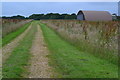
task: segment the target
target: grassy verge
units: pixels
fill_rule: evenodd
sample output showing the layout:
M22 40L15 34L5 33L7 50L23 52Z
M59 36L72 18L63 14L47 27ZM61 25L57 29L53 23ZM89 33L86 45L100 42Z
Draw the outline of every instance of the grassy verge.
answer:
M32 25L32 26L32 30L31 28L30 30L20 43L12 52L9 58L7 59L5 64L3 64L3 78L19 78L23 76L21 75L24 71L25 72L24 66L25 67L28 63L28 61L30 57L29 51L32 45L33 38L35 34L37 28L35 27L33 27L35 24L34 22Z
M19 35L23 32L29 27L30 23L28 23L26 24L17 30L13 32L9 33L9 34L2 38L2 46L6 45L8 43Z
M81 40L82 41L77 42L79 41L75 42L73 42L67 39L67 41L68 41L73 45L79 49L81 51L88 52L93 55L99 58L104 59L110 62L111 63L116 64L114 65L118 65L118 55L115 55L119 52L114 53L116 52L113 50L107 49L103 47L95 46L91 44ZM97 44L96 43L96 45L97 45ZM80 46L81 45L83 46Z
M57 35L58 35L63 39L68 42L72 45L79 49L81 51L87 53L89 53L99 58L104 59L114 64L118 65L118 57L117 53L118 55L118 50L114 48L109 49L109 48L102 45L101 45L99 41L94 43L90 43L92 42L88 39L89 40L84 40L84 38L85 37L81 38L78 37L83 36L82 33L81 34L81 35L76 34L71 31L70 33L69 30L72 29L70 25L68 26L70 27L64 28L66 27L64 24L64 27L56 26L50 26L49 23L46 22L46 25L48 25L48 27L52 29L53 31L54 29L54 33L55 31ZM98 36L101 34L99 32L99 35L97 35L98 33L95 34ZM79 31L75 31L77 32L81 32L82 31L77 30ZM95 40L95 39L92 35L93 40ZM95 29L94 25L92 28ZM63 31L62 29L63 27ZM74 31L76 30L72 30Z
M70 39L68 36L67 34L67 36L63 35L62 35L58 32L54 30L56 33L58 35L66 41L70 43L70 44L74 46L81 51L87 53L89 53L99 58L104 59L110 62L111 63L116 64L114 65L118 65L118 55L115 55L119 52L116 52L113 50L108 49L103 47L101 47L97 44L95 45L91 44L88 42L84 40L80 40L78 41L74 39Z
M49 56L51 60L50 59L50 63L59 73L58 77L67 78L117 78L118 76L118 66L108 62L108 61L98 58L86 52L81 52L75 47L70 44L62 39L52 30L45 25L41 23L41 28L43 32L43 34L49 49L51 52L51 54Z

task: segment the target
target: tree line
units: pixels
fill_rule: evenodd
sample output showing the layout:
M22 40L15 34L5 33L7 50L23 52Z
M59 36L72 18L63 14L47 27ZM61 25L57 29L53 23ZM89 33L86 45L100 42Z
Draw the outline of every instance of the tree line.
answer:
M47 19L76 19L77 17L77 15L73 13L74 14L65 14L53 13L49 13L47 14L33 14L28 17L25 17L20 15L8 17L4 16L1 18L6 19L32 19L36 20Z
M36 20L47 19L77 19L77 15L75 13L71 14L65 14L53 13L50 13L46 14L33 14L28 17L22 16L20 15L8 17L4 16L1 18L6 19L32 19ZM120 16L115 15L117 16L117 19L115 19L120 21Z

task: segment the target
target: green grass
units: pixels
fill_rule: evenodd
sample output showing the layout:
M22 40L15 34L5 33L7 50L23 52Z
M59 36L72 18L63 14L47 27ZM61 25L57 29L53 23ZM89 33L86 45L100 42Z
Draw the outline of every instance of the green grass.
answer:
M104 47L105 46L101 47L99 42L95 43L97 44L92 43L91 44L89 40L80 39L72 37L69 36L72 34L68 35L70 33L65 32L64 34L63 31L62 31L63 32L59 31L59 27L57 31L55 28L54 28L48 25L48 27L52 29L53 30L55 30L53 31L63 39L68 42L72 45L79 49L81 51L87 53L89 53L99 58L104 59L110 62L111 63L118 65L118 54L117 56L118 50L106 48ZM65 30L64 31L66 31L67 29ZM69 29L68 27L68 29L68 31Z
M67 78L117 78L118 76L118 66L114 64L110 63L106 60L98 58L94 56L93 55L86 52L82 52L75 47L70 44L61 38L52 30L45 25L41 23L40 22L41 28L43 32L44 37L49 49L51 52L52 53L48 56L50 59L50 63L55 69L59 74L58 77Z
M0 37L0 48L2 45L2 37Z
M25 67L28 63L28 59L29 60L31 55L28 53L30 53L30 49L32 45L32 42L34 38L35 33L37 28L33 26L35 26L35 23L32 24L32 29L30 29L30 30L20 43L12 52L8 59L6 61L4 65L3 63L3 78L19 78L24 76L20 75L24 72L25 72Z
M6 45L8 43L19 35L23 32L29 27L30 23L28 23L26 24L20 28L15 31L10 33L4 37L2 39L2 46Z
M73 44L71 40L72 45L76 46L79 50L86 52L88 52L95 56L99 58L104 59L110 62L111 63L116 64L114 65L118 65L118 55L115 55L115 53L119 53L114 51L114 50L107 49L103 47L95 46L91 45L93 44L89 45L91 44L85 42L84 40L83 42L81 41L77 42ZM82 45L84 46L79 46Z
M100 47L99 44L94 45L89 43L90 42L88 42L84 40L80 40L78 41L74 39L70 40L72 39L68 38L68 36L61 35L56 31L55 30L56 34L57 34L66 41L70 43L70 44L74 46L81 51L87 53L89 53L99 58L104 59L110 62L111 63L118 65L118 55L116 55L114 54L119 52L115 52L114 50L112 50L102 47Z

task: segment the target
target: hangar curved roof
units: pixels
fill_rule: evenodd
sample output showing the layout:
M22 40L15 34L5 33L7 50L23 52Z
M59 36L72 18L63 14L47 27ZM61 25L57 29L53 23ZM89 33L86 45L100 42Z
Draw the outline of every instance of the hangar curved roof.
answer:
M80 15L78 14L83 13L84 17L85 20L92 21L108 21L112 20L112 15L107 11L86 11L80 10L77 15Z

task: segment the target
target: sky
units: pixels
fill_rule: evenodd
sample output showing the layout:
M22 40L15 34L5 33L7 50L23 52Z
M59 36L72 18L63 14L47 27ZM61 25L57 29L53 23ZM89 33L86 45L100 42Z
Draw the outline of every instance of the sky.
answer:
M1 2L116 2L120 1L120 0L1 0Z
M120 17L120 2L119 0L118 9L118 14Z
M32 14L40 14L44 13L42 14L53 13L59 13L61 14L66 13L70 14L75 13L76 15L78 11L81 10L88 10L103 11L108 11L112 14L114 13L118 14L118 2L2 2L2 16L9 16L20 15L28 17L29 16Z

